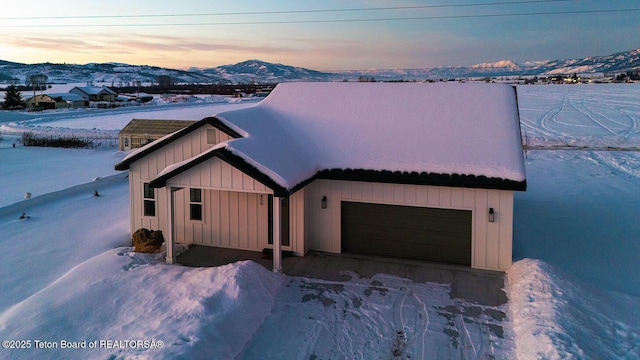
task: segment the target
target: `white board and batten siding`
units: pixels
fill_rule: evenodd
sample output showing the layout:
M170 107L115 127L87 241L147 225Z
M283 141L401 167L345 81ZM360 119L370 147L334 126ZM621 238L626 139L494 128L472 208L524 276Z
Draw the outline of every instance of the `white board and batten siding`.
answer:
M307 240L308 236L308 223L309 221L308 216L305 216L305 210L307 206L305 191L298 191L289 197L289 214L290 218L289 225L289 229L291 248L295 256L304 256L310 249L310 242Z
M185 189L176 193L184 193L183 199L176 199L176 242L258 251L272 246L268 244L268 196L272 195L274 191L219 158L213 158L183 173L171 178L167 183L168 187ZM293 251L295 255L305 255L304 234L304 194L301 192L290 197L289 204L290 220L289 225L290 245L281 248ZM189 199L187 194L190 188L203 189L203 221L190 221L188 212Z
M268 245L268 208L267 195L254 193L202 189L202 220L189 220L188 188L179 191L184 193L185 202L176 202L174 215L176 219L175 232L176 242L209 246L247 250L260 251Z
M272 190L241 171L218 158L214 157L195 166L191 169L175 176L167 181L167 186L178 187L203 188L210 189L268 194L273 194Z
M350 201L383 204L467 210L472 211L472 235L471 266L475 268L504 271L510 267L512 260L513 191L398 184L350 181L316 180L305 188L305 194L308 219L307 224L307 242L310 249L337 253L341 252L341 201ZM493 208L495 212L495 222L488 223L488 208ZM321 209L321 198L327 196L327 209Z
M129 167L130 202L131 220L130 228L132 233L139 228L167 231L167 217L164 210L169 206L165 191L155 189L156 217L144 216L143 209L143 184L149 182L168 166L195 156L201 153L221 141L228 140L229 136L210 126L206 125L191 132L134 162ZM180 194L176 192L176 201L181 201Z

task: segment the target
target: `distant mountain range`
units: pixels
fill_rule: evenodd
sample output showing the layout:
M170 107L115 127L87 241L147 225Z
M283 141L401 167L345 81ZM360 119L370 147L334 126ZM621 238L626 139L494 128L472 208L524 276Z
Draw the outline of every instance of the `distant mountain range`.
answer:
M46 74L51 83L110 83L115 86L127 85L139 81L145 83L156 82L160 75L170 76L178 83L211 83L236 84L253 82L260 83L274 83L290 81L328 81L355 80L362 77L380 80L409 80L492 77L535 76L547 76L567 74L604 73L617 73L640 69L640 48L604 56L594 56L581 59L531 61L516 63L510 60L478 64L467 67L442 67L415 69L360 70L333 72L322 72L298 67L255 60L249 60L235 64L204 69L194 68L186 70L169 69L153 66L130 65L121 63L59 64L50 63L24 64L0 60L0 83L16 82L22 85L29 74Z
M419 69L378 70L346 72L354 76L364 76L373 77L378 80L391 80L402 79L406 80L423 79L477 78L492 77L537 76L545 76L596 73L617 73L640 69L640 48L605 56L594 56L581 59L555 60L529 61L519 64L509 60L500 61L492 63L483 63L465 67L442 67Z

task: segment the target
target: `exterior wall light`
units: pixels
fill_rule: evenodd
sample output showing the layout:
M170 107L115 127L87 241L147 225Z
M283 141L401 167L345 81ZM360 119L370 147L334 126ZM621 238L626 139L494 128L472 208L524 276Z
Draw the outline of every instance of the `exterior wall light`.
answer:
M494 223L495 221L495 215L494 208L489 208L488 219L488 220L490 223Z
M321 200L321 207L322 209L326 209L327 207L327 197L325 196L323 196Z

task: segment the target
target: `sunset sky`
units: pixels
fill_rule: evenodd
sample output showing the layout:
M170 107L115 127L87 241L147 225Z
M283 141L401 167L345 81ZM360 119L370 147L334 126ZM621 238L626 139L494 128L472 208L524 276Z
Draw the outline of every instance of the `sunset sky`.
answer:
M0 10L0 60L28 63L48 62L63 63L117 62L175 68L210 67L256 59L320 70L352 70L462 66L502 60L516 61L577 58L594 55L605 55L640 47L640 1L632 0L515 0L445 0L423 1L414 0L310 1L256 1L160 0L154 1L120 0L99 1L89 0L33 0L22 2L4 1Z

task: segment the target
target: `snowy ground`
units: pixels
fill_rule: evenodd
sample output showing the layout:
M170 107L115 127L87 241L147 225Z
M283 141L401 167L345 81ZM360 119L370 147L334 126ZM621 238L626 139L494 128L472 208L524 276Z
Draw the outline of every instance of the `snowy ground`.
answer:
M115 147L100 147L96 149L86 150L42 148L13 148L14 144L19 145L20 133L28 131L46 134L74 135L88 138L106 136L117 138L117 134L132 118L145 119L165 119L198 120L218 112L250 106L257 102L252 99L237 99L219 96L203 96L200 100L177 103L159 99L149 105L105 110L101 109L74 109L58 111L47 111L36 113L0 111L0 182L3 186L3 190L0 194L0 207L21 200L28 191L33 197L91 181L95 178L116 174L113 165L121 160L123 156Z
M640 269L637 265L640 257L640 151L528 151L526 164L528 188L526 193L515 193L515 230L514 259L529 258L541 259L607 289L640 296ZM523 86L518 89L522 128L525 137L545 139L541 145L554 146L558 143L570 143L590 147L622 146L621 150L640 146L640 84L602 84L581 86Z
M28 345L31 349L0 349L0 358L296 358L300 359L355 358L423 358L618 359L640 359L640 254L640 166L640 152L628 152L535 150L528 153L527 165L528 191L515 195L514 264L507 276L508 305L495 308L452 302L447 284L418 283L385 274L341 283L277 275L249 261L216 268L198 269L164 265L161 255L134 254L129 247L127 175L114 173L112 165L125 155L113 149L77 150L14 148L6 131L48 126L57 132L84 129L117 130L132 118L199 118L246 104L209 103L201 105L184 104L143 109L154 114L134 114L141 109L59 114L16 114L0 112L0 126L5 125L0 143L0 248L1 259L0 340L25 340L7 345ZM518 88L523 133L539 146L571 145L632 147L640 141L640 85L528 86ZM479 315L493 330L488 337L471 319ZM61 349L72 340L86 349ZM62 164L71 164L61 177L57 175ZM24 192L32 192L34 198L23 200ZM24 221L17 218L23 211L30 217ZM39 349L35 346L53 346L57 349Z
M93 181L97 177L102 177L116 174L112 164L121 160L122 156L115 148L87 149L72 149L25 147L11 148L16 139L4 137L0 141L0 183L3 189L0 193L0 208L23 199L26 193L31 193L31 196L37 196L64 189L76 185ZM35 171L42 172L37 176L28 176Z

